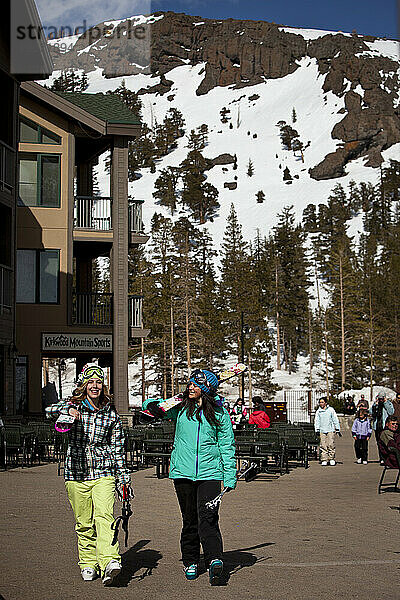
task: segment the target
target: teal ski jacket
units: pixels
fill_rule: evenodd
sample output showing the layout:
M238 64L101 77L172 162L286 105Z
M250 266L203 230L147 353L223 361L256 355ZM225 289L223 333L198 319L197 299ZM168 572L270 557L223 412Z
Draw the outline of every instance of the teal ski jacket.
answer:
M174 420L176 424L174 443L171 457L169 478L173 479L186 478L194 481L209 480L221 480L226 487L235 488L237 479L236 474L235 441L230 417L226 409L221 407L215 411L217 426L211 425L201 413L200 422L195 415L191 418L187 417L187 412L179 405L165 412L165 418ZM162 403L164 399L147 399L143 404L143 410L152 402Z

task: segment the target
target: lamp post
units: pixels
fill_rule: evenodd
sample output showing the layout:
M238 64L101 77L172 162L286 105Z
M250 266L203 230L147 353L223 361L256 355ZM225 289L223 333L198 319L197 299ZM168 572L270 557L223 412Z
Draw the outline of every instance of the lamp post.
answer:
M241 311L241 353L240 351L241 358L241 362L244 363L245 361L245 338L249 340L251 329L248 325L244 323L244 311ZM244 401L245 385L245 374L244 371L241 375L241 383L243 399Z

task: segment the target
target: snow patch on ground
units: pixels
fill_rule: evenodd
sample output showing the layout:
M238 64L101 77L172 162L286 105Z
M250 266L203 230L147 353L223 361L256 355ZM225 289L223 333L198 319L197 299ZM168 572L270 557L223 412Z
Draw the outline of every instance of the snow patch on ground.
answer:
M346 390L338 395L341 400L348 396L352 396L357 406L358 401L361 399L361 394L368 401L370 407L379 394L383 393L387 398L392 399L396 397L396 392L390 388L387 387L374 385L372 388L372 399L371 396L371 389L369 386L363 388L359 390Z

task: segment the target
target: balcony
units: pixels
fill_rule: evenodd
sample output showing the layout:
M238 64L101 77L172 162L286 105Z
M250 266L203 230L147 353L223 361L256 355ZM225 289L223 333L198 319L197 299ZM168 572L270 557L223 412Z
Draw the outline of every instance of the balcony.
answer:
M0 141L0 191L6 191L12 193L15 186L15 150L3 142Z
M128 220L129 242L130 245L144 244L148 241L149 237L148 235L144 234L144 229L142 217L142 206L145 200L134 199L130 198L128 201Z
M93 231L112 231L112 198L106 197L76 196L74 204L74 229L81 229Z
M113 293L83 293L73 291L73 304L72 321L73 325L93 326L94 327L112 326L113 322ZM129 295L128 300L128 322L127 324L130 338L135 338L146 337L150 331L143 329L142 312L143 296Z
M143 329L142 311L143 303L143 297L136 295L129 295L128 300L128 315L129 337L132 338L137 338L146 337L149 333L151 331L147 329Z
M12 271L9 267L0 266L0 315L7 314L11 314L12 306Z
M113 293L81 293L73 292L73 301L72 322L74 325L99 326L111 326L113 321Z

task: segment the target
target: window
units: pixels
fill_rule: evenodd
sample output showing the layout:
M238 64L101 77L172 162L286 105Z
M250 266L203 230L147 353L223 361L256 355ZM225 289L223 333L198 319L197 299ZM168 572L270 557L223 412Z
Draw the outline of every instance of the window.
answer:
M32 143L53 144L61 145L61 137L47 129L24 117L20 116L20 142Z
M21 153L19 157L19 196L20 204L27 206L60 207L60 180L61 170L60 155L44 154L37 154Z
M38 303L59 304L59 250L17 250L17 288L16 301L19 303Z
M11 260L13 236L12 217L12 209L0 203L0 265L4 265L10 268L12 263Z
M15 388L16 410L16 414L23 414L27 411L28 405L27 389L28 371L28 356L18 356L16 360L15 373Z

